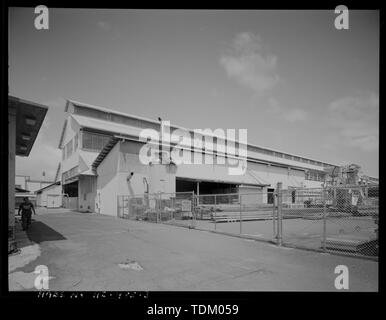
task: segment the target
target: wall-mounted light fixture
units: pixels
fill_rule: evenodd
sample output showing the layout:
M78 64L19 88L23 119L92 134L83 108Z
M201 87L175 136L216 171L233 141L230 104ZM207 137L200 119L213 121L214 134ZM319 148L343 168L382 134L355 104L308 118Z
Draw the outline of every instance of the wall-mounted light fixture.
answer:
M134 172L131 172L127 177L126 179L128 183L130 181L134 174Z

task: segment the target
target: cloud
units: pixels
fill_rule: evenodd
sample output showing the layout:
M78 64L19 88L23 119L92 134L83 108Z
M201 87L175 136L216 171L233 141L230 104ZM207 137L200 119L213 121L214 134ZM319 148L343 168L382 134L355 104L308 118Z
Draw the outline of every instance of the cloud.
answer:
M228 53L222 55L220 59L220 63L226 71L229 77L234 79L244 86L252 90L257 94L261 95L270 90L278 83L279 77L276 72L277 61L277 57L269 53L263 44L262 39L250 32L245 32L237 34L229 48Z
M308 115L307 112L302 109L298 108L295 108L283 107L275 98L271 97L267 99L268 103L268 111L279 116L283 119L289 122L297 122L304 121L308 119Z
M360 149L369 152L378 150L379 146L379 98L377 94L373 93L366 94L363 94L341 98L331 103L328 108L329 114L329 118L331 125L337 129L341 138L349 145Z
M278 113L282 111L282 108L279 102L275 98L271 97L268 100L268 110L272 113Z
M98 21L97 24L99 28L105 31L108 31L112 29L112 28L111 24L105 21Z
M292 122L305 121L307 118L307 113L303 110L298 108L294 108L294 109L289 110L283 114L283 116L287 121Z
M261 37L250 32L243 32L236 35L228 49L227 53L222 55L220 59L220 63L226 71L229 77L235 80L240 84L252 90L256 95L256 97L261 97L266 98L268 92L274 88L280 80L277 70L277 57L269 52ZM283 107L274 97L270 97L266 100L269 112L279 116L284 120L288 122L297 122L307 120L307 114L305 110L298 108Z

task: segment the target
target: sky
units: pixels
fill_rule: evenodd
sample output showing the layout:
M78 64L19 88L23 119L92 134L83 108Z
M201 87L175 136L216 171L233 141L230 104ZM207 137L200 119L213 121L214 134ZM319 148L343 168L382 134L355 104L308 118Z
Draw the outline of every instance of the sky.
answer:
M161 118L179 126L195 129L247 129L249 143L339 165L357 163L365 174L378 177L379 139L379 11L365 11L349 10L349 30L337 30L333 22L337 16L333 10L308 11L228 10L159 10L49 9L49 30L38 30L34 28L35 8L11 8L9 12L9 94L46 105L50 108L29 157L16 157L16 174L53 180L61 154L58 145L63 124L66 117L64 110L66 98L153 119Z

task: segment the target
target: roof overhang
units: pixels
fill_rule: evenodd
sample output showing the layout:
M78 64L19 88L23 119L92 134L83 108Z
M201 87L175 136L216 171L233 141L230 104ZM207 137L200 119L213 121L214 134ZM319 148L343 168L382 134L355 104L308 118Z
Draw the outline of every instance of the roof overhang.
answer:
M255 183L244 183L236 181L220 179L212 178L194 178L182 176L178 175L177 177L176 175L176 180L181 180L195 182L204 182L225 184L236 185L251 186L260 187L269 186L269 184Z
M40 129L49 107L12 96L8 96L8 104L9 112L15 112L16 118L16 156L22 156L27 157L30 153L32 148Z
M57 181L53 183L40 189L35 191L36 194L41 193L43 190L48 189L54 186L59 185L62 183L59 181Z
M64 185L70 184L79 180L80 174L78 174L76 175L71 177L64 180L62 183Z
M17 187L15 187L15 192L18 193L31 193L31 191L21 188Z

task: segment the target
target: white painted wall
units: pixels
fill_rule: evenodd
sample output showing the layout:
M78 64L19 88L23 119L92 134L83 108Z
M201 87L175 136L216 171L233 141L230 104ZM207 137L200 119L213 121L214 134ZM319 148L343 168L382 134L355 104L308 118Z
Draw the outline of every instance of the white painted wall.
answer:
M97 188L96 184L98 179L94 176L85 175L81 175L79 178L78 197L78 201L79 211L84 212L95 212L95 200L97 192Z
M52 182L46 181L42 181L34 180L30 181L28 176L16 176L14 181L15 185L17 185L21 187L19 188L25 189L29 191L34 192L51 184L52 184Z
M239 187L238 191L240 195L240 200L243 206L253 205L267 203L267 200L266 189L265 192L263 187L251 187L245 186L243 187Z
M150 167L141 163L138 156L139 150L142 145L134 142L129 141L120 142L119 148L119 152L118 183L119 188L118 195L134 195L143 194L145 191L144 177L150 185ZM132 171L134 174L128 183L127 178Z
M68 119L65 131L65 134L63 138L63 144L62 142L63 147L79 132L80 128L78 124L73 120L71 116L69 116ZM62 173L71 169L79 164L79 153L80 141L78 141L78 146L77 150L73 151L72 155L64 160L61 157L61 169Z
M41 193L37 194L36 202L37 206L40 206L45 207L48 205L47 202L48 195L60 195L60 197L62 193L62 189L61 185L55 185L51 187L43 190L42 191ZM53 204L49 204L50 206Z
M118 187L118 164L119 146L118 142L114 147L100 164L97 169L97 174L98 174L96 186L96 194L94 199L95 203L95 212L106 215L117 216L117 197L119 188Z
M28 177L24 176L16 176L14 181L15 185L20 186L20 188L25 189L26 189L26 178Z

